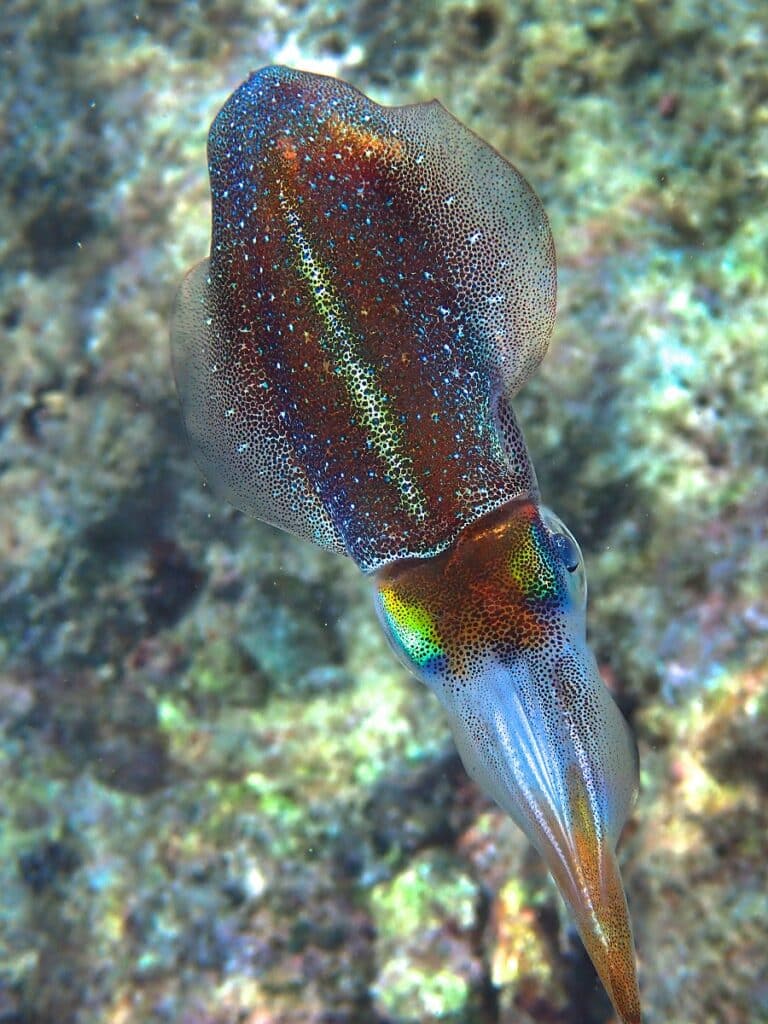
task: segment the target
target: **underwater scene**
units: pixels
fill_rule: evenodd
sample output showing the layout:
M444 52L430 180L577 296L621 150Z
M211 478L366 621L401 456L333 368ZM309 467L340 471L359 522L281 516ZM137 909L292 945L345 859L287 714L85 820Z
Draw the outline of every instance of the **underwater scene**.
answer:
M768 1019L768 10L764 2L415 0L240 0L131 3L11 0L3 7L0 100L0 1024L760 1024Z

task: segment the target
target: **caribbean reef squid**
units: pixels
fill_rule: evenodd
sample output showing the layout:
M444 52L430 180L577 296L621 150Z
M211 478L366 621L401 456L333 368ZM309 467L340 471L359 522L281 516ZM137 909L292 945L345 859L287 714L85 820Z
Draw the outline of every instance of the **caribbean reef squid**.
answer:
M383 108L341 80L270 66L250 76L229 98L211 126L208 145L213 217L210 255L187 274L177 298L171 329L174 371L188 435L201 471L238 509L353 559L370 580L377 614L396 655L439 697L467 772L527 834L544 859L575 919L580 935L622 1022L641 1021L632 931L615 849L637 792L637 748L623 717L603 683L586 638L586 581L580 549L562 522L541 504L537 480L511 401L545 355L555 318L556 268L553 238L541 203L521 173L435 102Z

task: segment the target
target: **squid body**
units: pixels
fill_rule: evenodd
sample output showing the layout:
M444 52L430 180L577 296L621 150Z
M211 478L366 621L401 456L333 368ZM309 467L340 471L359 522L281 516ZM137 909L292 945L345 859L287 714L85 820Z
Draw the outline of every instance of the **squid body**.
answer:
M536 476L510 402L546 352L555 316L556 274L553 238L541 203L520 173L436 102L393 108L381 107L341 80L271 66L254 74L232 94L212 124L208 147L213 215L210 257L191 269L178 294L172 326L173 367L190 443L204 475L243 511L354 559L370 577L379 619L397 655L443 704L467 772L521 827L542 855L574 917L583 941L623 1023L638 1024L640 1013L631 924L614 850L638 790L636 747L627 725L600 678L585 632L586 586L581 553L565 526L541 505Z

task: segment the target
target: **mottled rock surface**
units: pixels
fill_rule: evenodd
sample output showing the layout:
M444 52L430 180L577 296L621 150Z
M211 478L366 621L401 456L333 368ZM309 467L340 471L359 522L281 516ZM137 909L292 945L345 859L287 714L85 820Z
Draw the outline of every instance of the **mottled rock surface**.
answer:
M206 490L186 450L170 374L167 332L170 303L184 269L207 252L209 214L204 149L210 119L250 69L276 60L343 76L383 103L434 97L521 167L546 203L560 254L560 316L550 356L516 402L546 498L581 539L591 585L590 633L600 662L639 738L643 790L624 842L623 866L636 929L645 1020L667 1024L750 1024L768 1020L768 743L768 486L765 411L768 406L768 64L768 10L763 3L404 2L96 3L14 0L3 8L0 89L0 328L3 340L0 423L0 1021L18 1024L237 1024L407 1024L604 1024L611 1012L541 864L512 824L486 804L462 772L434 699L400 672L377 629L364 580L352 565L238 515Z

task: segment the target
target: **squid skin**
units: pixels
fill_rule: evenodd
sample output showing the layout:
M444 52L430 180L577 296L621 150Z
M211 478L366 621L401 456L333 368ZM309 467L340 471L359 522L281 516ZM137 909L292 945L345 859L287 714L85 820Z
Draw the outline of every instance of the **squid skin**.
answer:
M520 173L436 103L383 108L341 81L279 67L257 71L233 93L211 126L208 149L213 211L211 254L188 273L177 298L172 325L173 368L191 448L204 474L237 508L354 559L371 580L377 613L397 656L439 697L467 772L521 827L542 856L572 913L592 961L623 1024L641 1022L631 923L614 851L637 793L638 766L634 739L604 684L586 640L586 584L581 553L565 526L541 504L536 476L510 401L545 355L555 316L555 249L543 206Z

